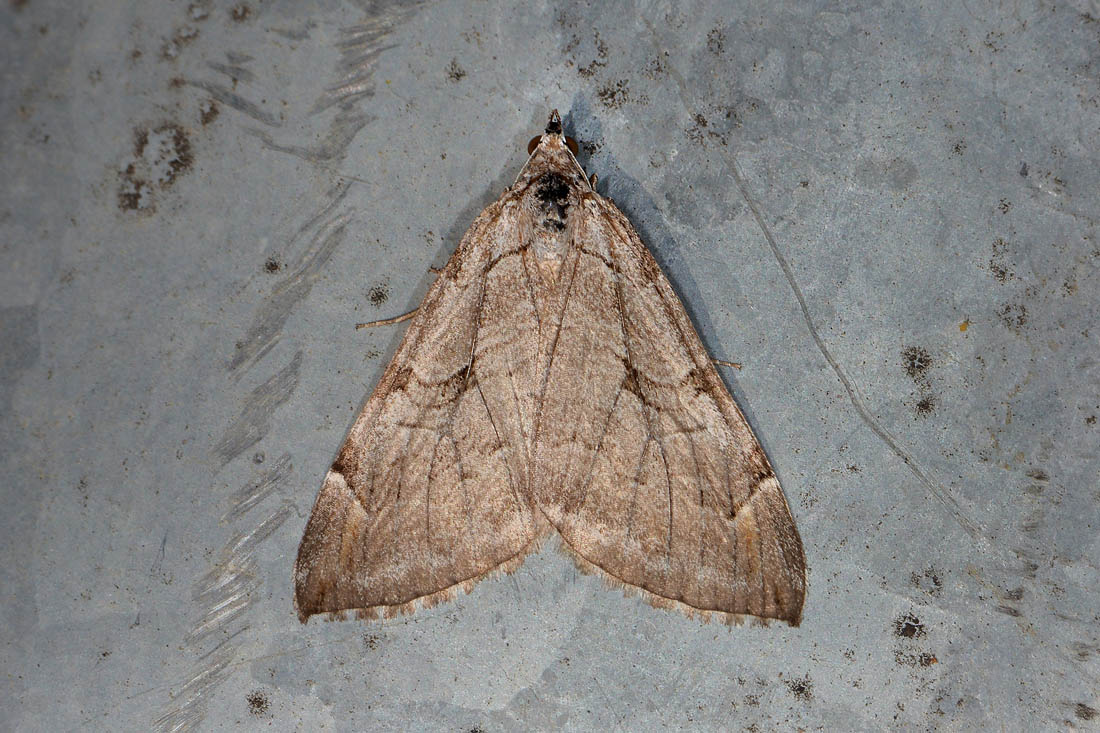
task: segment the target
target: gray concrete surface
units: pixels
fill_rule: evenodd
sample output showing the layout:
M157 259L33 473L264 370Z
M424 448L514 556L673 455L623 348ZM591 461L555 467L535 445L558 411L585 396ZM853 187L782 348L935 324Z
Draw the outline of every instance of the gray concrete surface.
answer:
M1100 326L1100 8L1095 2L1015 3L588 3L195 1L66 3L22 0L0 7L0 445L3 623L0 728L7 730L1050 730L1100 728L1100 475ZM713 354L745 365L725 376L777 467L807 548L810 589L801 628L705 625L608 590L551 548L452 603L389 622L298 623L291 602L291 561L321 479L357 410L401 338L402 326L355 332L354 322L401 314L415 305L473 217L512 180L551 106L561 109L602 189L629 215L674 282Z

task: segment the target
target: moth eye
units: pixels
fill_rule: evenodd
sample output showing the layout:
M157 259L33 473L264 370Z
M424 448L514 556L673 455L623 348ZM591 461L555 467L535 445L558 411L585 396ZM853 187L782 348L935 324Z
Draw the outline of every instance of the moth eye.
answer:
M530 155L534 152L542 138L542 134L541 135L533 137L528 143L527 150L528 155ZM579 150L577 142L572 137L565 137L566 144L574 156L578 154Z

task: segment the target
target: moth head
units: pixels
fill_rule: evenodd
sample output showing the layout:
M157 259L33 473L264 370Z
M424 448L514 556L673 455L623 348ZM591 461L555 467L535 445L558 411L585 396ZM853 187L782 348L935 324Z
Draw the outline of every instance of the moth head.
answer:
M543 139L545 135L539 135L532 138L529 142L527 148L528 155L532 155ZM565 144L574 156L578 154L579 149L576 140L571 137L564 136L564 142Z
M545 138L549 144L565 144L574 156L578 154L578 147L577 143L573 138L564 135L562 122L558 112L555 108L551 114L543 134L533 137L528 144L528 155L532 155Z
M592 188L589 179L577 159L578 147L575 140L565 135L560 115L554 109L543 134L532 138L528 145L529 159L516 180L517 184L523 183L528 184L546 175L553 173L572 185L588 189Z
M561 120L558 110L554 109L551 112L547 125L545 129L545 133L550 134L552 133L557 134L561 134L563 131Z

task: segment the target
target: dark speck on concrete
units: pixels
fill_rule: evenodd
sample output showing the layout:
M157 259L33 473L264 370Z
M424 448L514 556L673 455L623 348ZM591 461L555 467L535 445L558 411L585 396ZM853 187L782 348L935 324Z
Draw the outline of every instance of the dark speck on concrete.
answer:
M931 566L920 572L913 572L910 576L910 585L923 590L931 596L938 596L942 590L943 586L943 582L937 569Z
M936 656L927 652L916 652L904 649L895 649L895 661L900 665L915 667L928 667L939 662Z
M200 106L200 120L203 126L207 125L214 121L220 113L220 109L216 101L209 99L202 102Z
M368 293L368 300L374 307L379 307L387 302L389 295L389 288L387 284L383 283L379 283L371 287Z
M811 679L808 675L804 677L788 680L786 684L789 690L796 699L803 701L809 701L813 699L813 684Z
M597 92L597 97L604 106L610 109L616 109L622 107L629 99L628 80L619 80L614 82L610 82L601 87Z
M461 81L468 73L458 64L457 59L452 59L446 70L448 80L454 83Z
M1027 306L1017 303L1006 303L1000 307L997 313L1002 323L1010 329L1016 332L1022 331L1027 324L1029 319Z
M230 10L230 17L235 22L242 22L248 19L251 15L252 11L250 6L245 3L239 3Z
M894 621L894 632L896 636L906 638L919 638L924 636L926 632L925 626L913 613L907 613L897 617Z
M904 368L909 377L915 381L921 380L933 364L932 358L928 351L922 347L914 347L906 347L902 352L902 360Z
M248 705L250 713L255 716L260 716L267 712L270 706L270 702L267 696L263 691L257 690L250 692L246 697L246 701Z
M714 28L708 33L707 40L707 49L713 54L720 55L724 49L725 41L725 34L718 28Z

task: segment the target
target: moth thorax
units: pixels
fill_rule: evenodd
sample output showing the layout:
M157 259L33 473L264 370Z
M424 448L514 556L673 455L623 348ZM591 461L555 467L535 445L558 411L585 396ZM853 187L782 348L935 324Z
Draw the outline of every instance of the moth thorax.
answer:
M533 185L534 239L535 251L542 270L550 269L555 272L568 247L571 236L570 220L575 199L569 180L555 171L546 172Z

